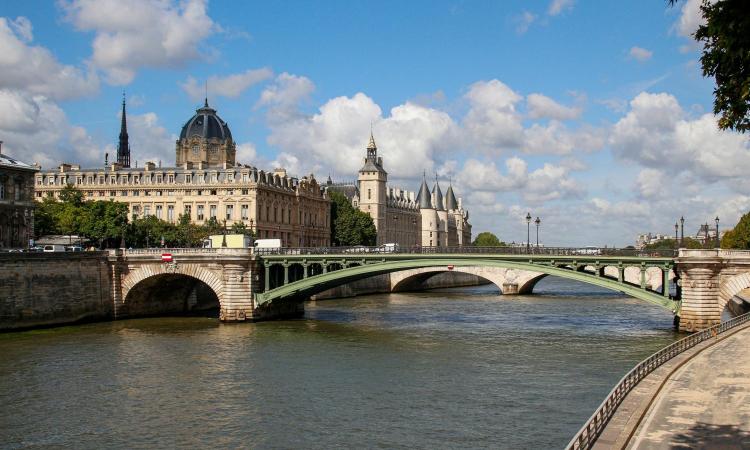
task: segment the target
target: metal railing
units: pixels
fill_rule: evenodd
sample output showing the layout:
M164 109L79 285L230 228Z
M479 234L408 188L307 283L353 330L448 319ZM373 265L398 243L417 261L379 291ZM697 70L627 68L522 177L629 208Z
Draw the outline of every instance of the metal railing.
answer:
M623 257L661 257L672 258L676 256L677 250L671 249L649 250L639 250L630 248L568 247L538 247L532 246L528 248L523 246L487 247L464 246L460 247L426 247L422 246L404 247L385 246L372 247L364 246L342 247L294 247L272 248L256 248L253 252L257 255L319 255L330 254L334 255L349 254L480 254L505 255L573 256L588 257L602 256Z
M750 321L750 312L693 334L671 344L642 361L627 373L612 390L590 418L570 442L566 448L570 450L590 449L593 445L627 394L643 379L657 368L678 355L704 341Z

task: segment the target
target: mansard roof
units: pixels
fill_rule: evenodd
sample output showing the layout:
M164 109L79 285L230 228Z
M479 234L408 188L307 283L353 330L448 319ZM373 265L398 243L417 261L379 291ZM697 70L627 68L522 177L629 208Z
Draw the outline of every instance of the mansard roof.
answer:
M210 108L206 99L203 107L196 110L196 114L187 121L183 127L180 134L180 139L185 139L194 136L199 136L205 139L216 138L222 140L233 139L228 126L216 113L216 109Z

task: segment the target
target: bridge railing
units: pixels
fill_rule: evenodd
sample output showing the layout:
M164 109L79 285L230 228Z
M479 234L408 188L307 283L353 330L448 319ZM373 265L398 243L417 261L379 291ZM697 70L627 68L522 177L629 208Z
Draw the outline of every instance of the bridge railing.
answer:
M750 322L750 313L745 314L690 335L667 346L645 359L628 372L611 391L587 422L583 426L567 446L567 450L591 449L608 422L614 414L620 404L631 390L643 379L660 366L683 352L692 348L700 343L717 336L737 326Z
M649 250L639 250L631 248L585 247L545 247L529 246L477 247L473 246L433 247L418 246L408 247L400 247L380 246L374 247L360 246L352 247L295 247L273 248L257 248L253 250L256 255L338 255L361 254L365 255L376 254L481 254L504 255L577 256L587 257L598 256L631 257L675 257L677 250L671 249Z

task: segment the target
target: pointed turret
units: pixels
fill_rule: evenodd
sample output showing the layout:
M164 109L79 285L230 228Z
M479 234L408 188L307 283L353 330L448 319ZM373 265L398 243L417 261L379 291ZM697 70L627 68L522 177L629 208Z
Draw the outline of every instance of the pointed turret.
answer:
M450 211L459 209L458 208L458 203L455 196L454 192L452 188L452 180L449 184L449 187L446 193L446 209Z
M441 211L445 210L443 203L443 196L439 186L436 174L436 180L432 192L434 196L434 203L435 203L434 207L437 211Z
M119 135L119 139L117 153L117 162L121 167L128 168L130 167L130 154L129 139L127 131L126 112L126 103L124 91L123 93L121 120L121 130Z
M428 209L432 208L431 201L431 195L428 187L426 182L426 178L423 173L423 180L419 191L416 199L416 203L418 204L420 209Z

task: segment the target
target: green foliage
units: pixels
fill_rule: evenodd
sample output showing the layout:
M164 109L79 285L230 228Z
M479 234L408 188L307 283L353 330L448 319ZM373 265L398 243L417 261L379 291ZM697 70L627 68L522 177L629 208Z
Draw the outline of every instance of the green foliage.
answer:
M230 228L230 234L237 234L252 235L251 231L245 226L244 222L238 221L240 222L235 222Z
M351 204L345 195L337 192L329 192L331 201L331 241L334 246L350 246L361 245L372 246L376 244L377 234L372 218L366 213L355 209Z
M482 247L499 247L504 246L507 244L499 240L497 236L490 232L482 232L477 235L475 239L472 243L473 246Z
M697 41L703 44L703 53L701 61L704 76L714 78L716 83L714 91L714 113L721 115L718 124L721 129L732 129L743 133L750 130L750 17L747 0L721 0L714 2L704 1L700 8L706 24L700 25L694 36ZM672 7L678 0L667 0Z
M745 213L740 219L737 225L731 230L725 233L721 240L721 248L742 249L750 249L750 213Z
M645 245L643 249L646 250L650 250L673 249L678 248L677 242L673 239L664 239L656 242L652 244ZM678 246L682 248L695 249L700 249L704 247L700 242L690 237L683 238L682 244ZM713 247L709 242L708 247Z
M70 184L61 191L59 202L52 197L48 197L37 203L35 215L35 228L36 236L51 234L76 234L90 240L100 243L102 247L119 246L123 237L126 246L135 248L148 246L159 247L163 236L166 247L196 247L201 245L204 238L212 234L221 234L224 225L218 223L215 218L210 219L204 227L191 223L189 216L181 215L175 225L152 216L144 218L135 218L128 223L128 204L110 201L85 201L81 192Z

